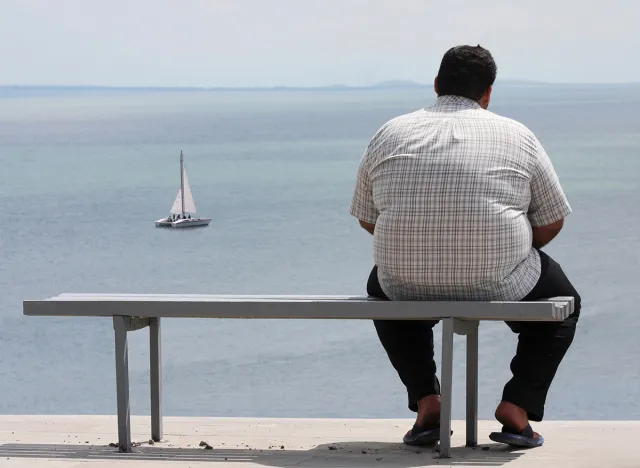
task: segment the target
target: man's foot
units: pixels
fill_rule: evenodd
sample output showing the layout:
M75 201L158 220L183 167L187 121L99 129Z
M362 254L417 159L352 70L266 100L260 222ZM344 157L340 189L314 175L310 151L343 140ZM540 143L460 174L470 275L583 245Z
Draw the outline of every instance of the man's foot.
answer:
M498 421L503 424L502 432L495 432L490 434L490 439L494 441L508 444L512 446L521 447L536 447L543 444L544 438L537 433L533 431L529 423L527 412L518 406L503 400L496 409L495 416Z
M418 401L418 414L414 425L403 438L404 442L409 445L426 445L431 444L439 440L440 412L440 395L429 395Z
M440 395L429 395L418 401L418 411L415 425L422 428L428 428L439 427L440 423L440 412L441 400Z
M524 430L529 423L527 412L514 404L504 401L502 401L498 406L495 412L496 419L504 426L520 433ZM537 433L534 433L534 438L537 439L541 436Z

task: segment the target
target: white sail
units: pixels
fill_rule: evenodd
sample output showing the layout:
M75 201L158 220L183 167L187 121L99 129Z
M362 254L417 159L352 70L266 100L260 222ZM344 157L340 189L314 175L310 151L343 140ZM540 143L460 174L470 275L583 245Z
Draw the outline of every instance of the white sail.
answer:
M186 169L183 169L184 185L184 208L186 213L196 214L196 207L195 203L187 177Z
M195 203L188 180L186 172L186 169L183 169L184 189L185 194L184 195L185 201L184 205L184 209L185 213L196 214L196 207ZM173 214L182 214L182 196L181 189L179 189L177 195L170 212Z
M170 212L172 214L181 214L182 212L182 204L181 199L182 201L181 193L181 189L178 189L178 191L177 195Z

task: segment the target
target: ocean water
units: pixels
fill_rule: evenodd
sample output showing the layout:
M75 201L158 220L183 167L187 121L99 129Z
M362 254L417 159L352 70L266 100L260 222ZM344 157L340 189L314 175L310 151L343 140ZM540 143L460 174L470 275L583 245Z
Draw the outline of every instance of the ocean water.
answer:
M47 297L63 292L361 294L371 265L371 239L347 213L359 158L374 131L390 117L430 104L434 98L430 89L404 90L282 91L277 92L135 91L2 92L0 102L0 413L113 414L116 410L112 326L110 320L22 317L21 300ZM562 364L548 397L548 419L639 419L640 369L640 317L636 296L640 282L640 86L504 86L496 87L491 110L521 120L537 134L554 162L574 211L561 235L546 250L561 263L583 297L583 312L574 344ZM170 415L318 417L409 417L404 389L384 354L370 322L328 321L233 321L192 319L163 321L165 412ZM480 326L480 417L491 418L509 373L516 338L503 323ZM179 185L178 155L183 150L199 213L214 218L209 228L183 231L155 229L153 221L167 214ZM143 330L130 335L130 358L132 413L148 414L148 334ZM464 341L457 337L453 413L458 419L464 416Z

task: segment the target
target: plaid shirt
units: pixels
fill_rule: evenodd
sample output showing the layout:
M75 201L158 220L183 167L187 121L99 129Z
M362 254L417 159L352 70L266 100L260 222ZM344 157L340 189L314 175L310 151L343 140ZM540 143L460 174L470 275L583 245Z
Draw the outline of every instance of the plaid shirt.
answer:
M374 136L361 160L349 213L365 222L375 224L373 250L382 289L392 300L521 300L532 290L540 276L540 258L537 250L532 247L532 226L549 225L566 217L571 211L551 162L538 140L524 125L485 110L472 100L456 96L440 96L434 106L398 117L386 123Z

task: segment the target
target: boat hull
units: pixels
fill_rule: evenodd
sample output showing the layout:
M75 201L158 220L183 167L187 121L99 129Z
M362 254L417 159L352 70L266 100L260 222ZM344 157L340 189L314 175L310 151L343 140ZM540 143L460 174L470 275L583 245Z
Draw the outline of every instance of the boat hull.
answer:
M188 228L189 227L202 227L210 225L211 219L209 218L193 218L181 219L174 221L172 221L166 217L155 222L156 227Z
M197 218L195 219L183 219L175 221L171 223L171 227L176 228L201 227L208 226L212 219L206 218Z
M157 220L155 223L156 227L171 227L171 221L168 220L168 218L162 218L164 219Z

